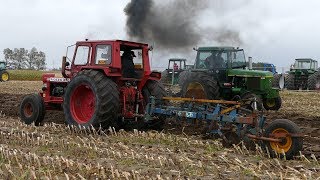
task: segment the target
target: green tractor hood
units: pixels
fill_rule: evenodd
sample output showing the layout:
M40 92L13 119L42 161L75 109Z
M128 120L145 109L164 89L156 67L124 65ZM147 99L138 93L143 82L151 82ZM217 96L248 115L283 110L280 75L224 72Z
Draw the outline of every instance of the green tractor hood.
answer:
M249 77L273 77L273 74L271 72L267 71L253 70L237 69L232 69L228 70L228 76Z

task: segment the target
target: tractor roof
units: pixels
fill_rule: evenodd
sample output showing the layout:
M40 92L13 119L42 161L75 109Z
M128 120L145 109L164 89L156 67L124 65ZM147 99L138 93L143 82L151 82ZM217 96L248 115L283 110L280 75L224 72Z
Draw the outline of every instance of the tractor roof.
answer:
M117 42L127 44L140 45L144 46L148 46L148 44L144 43L135 42L131 41L119 40L87 40L83 41L79 41L76 43L110 43Z
M236 50L237 48L229 46L218 46L216 47L199 47L198 50L201 51L207 51L222 50Z
M186 61L186 59L182 58L170 58L169 61Z
M317 61L310 58L298 58L294 60L299 61L313 61L317 62Z

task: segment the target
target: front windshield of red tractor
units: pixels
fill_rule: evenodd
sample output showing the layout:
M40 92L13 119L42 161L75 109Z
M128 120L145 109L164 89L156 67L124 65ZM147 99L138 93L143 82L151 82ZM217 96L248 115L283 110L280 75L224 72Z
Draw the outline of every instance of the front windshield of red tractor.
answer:
M67 61L69 61L71 63L73 58L76 46L76 44L72 45L71 45L67 47L66 55Z

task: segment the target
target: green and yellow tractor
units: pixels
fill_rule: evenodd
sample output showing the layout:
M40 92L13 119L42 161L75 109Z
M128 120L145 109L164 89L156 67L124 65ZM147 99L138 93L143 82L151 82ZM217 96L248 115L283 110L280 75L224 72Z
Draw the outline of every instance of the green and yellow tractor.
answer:
M301 59L296 59L294 65L291 66L290 70L286 76L285 79L285 85L288 90L300 90L298 89L304 90L308 89L309 90L319 90L320 88L320 73L318 70L318 62L315 60L308 58L299 58Z
M279 89L272 87L273 73L268 71L250 70L248 69L243 49L232 47L200 47L196 49L197 53L194 68L185 76L187 76L186 80L181 87L181 93L183 97L187 97L209 99L242 100L240 99L256 99L258 103L258 108L262 109L263 107L267 110L278 110L281 106L282 102L279 93Z
M4 82L9 80L10 77L8 72L7 71L6 66L6 62L2 61L0 61L0 81L4 81Z

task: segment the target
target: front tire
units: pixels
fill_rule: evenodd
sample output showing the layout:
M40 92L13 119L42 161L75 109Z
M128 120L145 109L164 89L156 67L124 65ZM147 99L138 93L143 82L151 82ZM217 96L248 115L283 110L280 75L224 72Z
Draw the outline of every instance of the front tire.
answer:
M85 70L80 72L79 72L77 76L73 78L67 87L64 97L64 102L63 106L65 115L66 123L69 125L81 126L88 127L92 126L95 128L99 128L100 126L105 129L111 126L116 127L120 101L119 98L119 92L117 86L117 84L107 77L101 72L96 71L92 70Z
M1 71L0 73L0 77L1 79L0 80L4 82L9 81L10 77L9 73L6 71Z
M265 141L266 148L269 150L270 154L272 157L276 157L277 153L280 157L284 158L283 152L284 152L286 159L293 159L294 156L298 155L301 150L302 150L303 142L302 137L293 137L289 135L283 138L281 138L283 142L277 142ZM301 133L300 129L296 124L289 120L285 119L277 119L270 123L266 128L264 134L265 137L269 137L273 138L278 134L290 134L297 135Z
M264 99L263 104L264 108L267 110L274 110L276 111L280 109L282 104L282 100L280 96L275 98L269 99Z
M42 125L44 119L45 113L45 107L44 102L42 98L39 94L31 94L24 97L20 105L19 112L21 120L26 124L30 124L35 123L36 126Z

